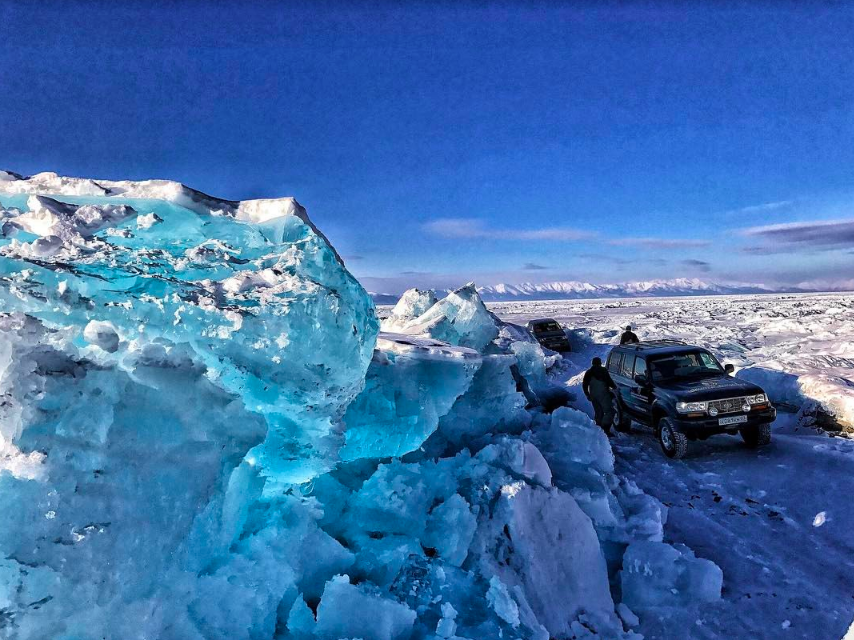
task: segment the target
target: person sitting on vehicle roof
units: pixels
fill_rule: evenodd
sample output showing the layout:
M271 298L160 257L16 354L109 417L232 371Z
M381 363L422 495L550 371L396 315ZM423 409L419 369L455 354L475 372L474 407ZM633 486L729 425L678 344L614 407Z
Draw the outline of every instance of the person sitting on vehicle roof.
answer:
M632 325L627 325L624 332L621 336L620 344L634 344L639 343L638 337L632 330Z
M594 421L604 430L607 435L611 435L611 427L613 420L613 398L611 390L617 388L606 368L602 366L601 358L595 357L592 361L592 367L585 372L582 383L582 389L588 400L592 403L594 410Z

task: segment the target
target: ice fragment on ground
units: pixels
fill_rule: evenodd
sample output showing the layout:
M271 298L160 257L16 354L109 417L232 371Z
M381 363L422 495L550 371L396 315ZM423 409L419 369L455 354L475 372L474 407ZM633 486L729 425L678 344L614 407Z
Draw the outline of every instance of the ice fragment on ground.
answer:
M350 584L348 577L344 575L335 577L327 583L317 611L317 623L315 629L315 637L324 640L338 640L342 638L360 638L364 640L404 640L410 636L416 613L403 604L396 602L366 588Z
M314 632L316 625L316 621L313 613L301 596L294 601L288 615L286 625L289 633L289 637L295 640L303 640L314 637Z
M614 457L609 441L603 430L594 423L586 414L574 409L564 407L556 410L551 414L549 422L536 430L536 441L547 449L555 453L555 464L559 464L557 458L567 467L567 473L577 473L579 465L604 473L612 473L614 468Z
M443 299L432 305L424 313L405 323L395 323L394 329L402 333L427 336L453 345L467 347L480 351L498 336L498 320L487 309L477 293L474 284L470 283L450 293ZM426 303L427 299L423 294L416 301Z
M550 487L552 483L552 476L548 464L539 450L529 442L513 438L505 438L494 444L488 445L477 454L476 459L501 468L514 476L522 478L530 483L546 487Z
M620 618L628 628L633 628L639 626L639 619L624 602L621 602L617 605L616 610Z
M613 616L614 606L609 587L605 561L592 523L569 495L556 490L520 484L515 492L502 492L493 510L492 517L481 522L475 538L472 561L477 563L482 573L499 577L501 584L514 589L516 603L530 607L537 621L553 636L567 635L572 620L581 612L596 612ZM503 603L504 591L499 590L494 597L500 596Z
M431 511L423 539L423 545L436 549L440 557L447 563L454 566L461 566L466 558L477 527L476 517L472 512L470 506L463 497L458 494L454 494Z
M519 610L518 606L511 596L506 586L497 576L493 576L490 580L490 585L486 595L486 600L500 618L513 627L518 627L520 623Z
M445 603L441 605L442 617L437 626L436 631L436 635L441 638L452 638L455 634L456 628L457 626L455 620L457 616L457 612L450 603Z
M671 545L661 542L642 541L630 544L625 552L621 576L622 600L631 608L639 610L665 606L686 606L696 603L713 602L720 599L723 577L721 569L710 560L696 558L693 552L683 545Z
M155 213L148 213L150 214L141 215L137 217L137 227L140 229L148 229L157 224L163 222L162 218L161 218Z
M400 331L408 323L419 317L439 301L433 290L408 289L399 299L388 318L382 321L382 330L389 332Z

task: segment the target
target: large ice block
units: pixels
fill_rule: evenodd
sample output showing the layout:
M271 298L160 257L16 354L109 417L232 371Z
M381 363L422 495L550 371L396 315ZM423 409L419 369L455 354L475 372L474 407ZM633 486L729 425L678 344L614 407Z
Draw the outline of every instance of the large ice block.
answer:
M0 183L0 356L0 499L10 509L0 535L0 602L4 602L1 627L23 640L46 638L272 638L300 597L318 599L327 580L353 566L354 555L319 527L323 509L290 493L295 483L311 480L335 466L343 441L342 413L362 388L379 327L371 300L293 199L239 202L219 201L172 182L109 183L44 176L29 180L6 173Z
M19 311L79 333L93 323L110 323L121 342L150 343L160 338L187 345L207 369L207 376L224 389L241 397L247 408L265 416L270 434L252 456L265 474L284 482L305 480L329 468L342 441L338 422L347 404L360 392L378 328L371 300L293 198L236 202L218 200L172 182L152 181L143 183L87 181L42 174L33 178L0 181L2 233L0 240L0 311ZM157 224L137 224L142 217L154 215Z
M435 299L430 293L411 290L405 293L395 308L397 314L385 321L384 329L414 335L420 335L446 342L452 345L466 347L481 351L498 336L498 321L481 300L473 283L468 284L451 292L444 298L428 307L427 303ZM420 315L413 317L415 312L427 307Z

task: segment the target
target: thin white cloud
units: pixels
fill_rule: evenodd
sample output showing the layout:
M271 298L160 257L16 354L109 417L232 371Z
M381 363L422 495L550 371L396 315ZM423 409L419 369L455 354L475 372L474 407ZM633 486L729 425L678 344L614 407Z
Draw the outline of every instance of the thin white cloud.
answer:
M795 200L781 200L754 205L750 205L730 210L724 212L724 215L730 215L734 216L741 215L754 215L771 212L776 210L789 208L795 204Z
M756 246L749 246L741 248L739 252L749 255L772 255L789 252L792 248L779 245L758 245Z
M751 227L740 230L739 234L745 237L763 239L771 245L785 245L791 247L804 247L830 249L854 246L854 218L843 219L785 223Z
M568 242L593 238L595 234L588 231L564 227L551 227L535 229L521 229L491 228L486 226L483 220L472 218L441 218L424 224L422 228L435 235L446 238L483 239L537 241L559 241Z
M691 248L704 247L710 245L712 241L699 239L681 239L646 237L630 237L610 240L608 244L615 246L636 246L651 249L670 249Z

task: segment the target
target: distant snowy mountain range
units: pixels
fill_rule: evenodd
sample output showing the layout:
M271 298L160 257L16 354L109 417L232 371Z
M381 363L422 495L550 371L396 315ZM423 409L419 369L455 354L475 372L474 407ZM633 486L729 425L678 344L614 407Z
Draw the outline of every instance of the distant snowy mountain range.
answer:
M805 292L805 290L792 287L782 288L774 288L756 284L719 284L698 279L681 278L669 280L655 280L615 284L595 284L573 281L563 281L542 283L504 284L477 288L484 301L541 300L654 297L683 296L720 295ZM394 295L370 293L376 304L394 304L398 297Z

